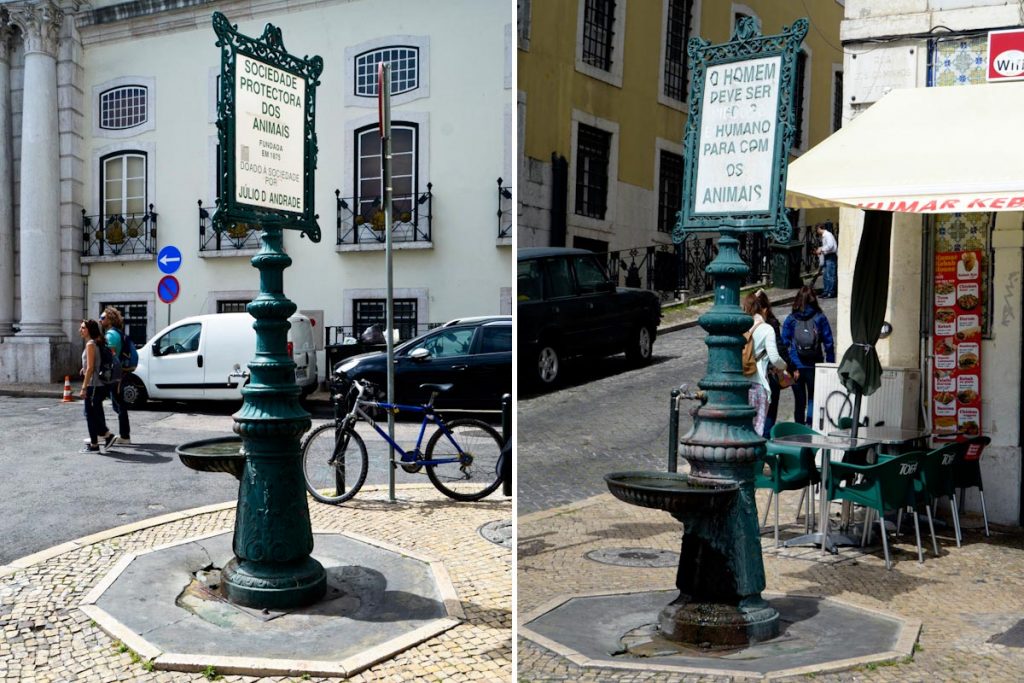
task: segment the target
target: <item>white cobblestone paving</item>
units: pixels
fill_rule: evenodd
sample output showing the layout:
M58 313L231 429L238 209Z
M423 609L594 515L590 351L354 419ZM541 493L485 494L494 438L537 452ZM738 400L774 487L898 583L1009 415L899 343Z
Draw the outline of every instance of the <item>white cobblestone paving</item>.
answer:
M355 532L443 560L460 598L466 617L463 624L348 679L354 681L510 681L512 676L512 560L510 550L484 540L476 530L487 522L511 518L511 502L497 494L480 503L459 503L443 498L432 486L400 487L395 505L387 501L386 490L363 489L356 500L339 508L309 501L311 520L314 530ZM169 682L211 680L201 673L150 671L147 663L105 634L76 608L80 601L125 553L138 552L179 540L233 528L234 508L230 508L136 531L71 550L12 573L0 566L0 683L144 681ZM220 681L276 681L323 680L318 678L221 676Z

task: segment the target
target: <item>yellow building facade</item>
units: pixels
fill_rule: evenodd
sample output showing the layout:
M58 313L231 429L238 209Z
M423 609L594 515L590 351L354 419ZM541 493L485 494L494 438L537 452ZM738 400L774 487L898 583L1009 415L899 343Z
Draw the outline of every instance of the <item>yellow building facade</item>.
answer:
M803 74L798 81L798 138L791 155L798 156L841 126L843 56L838 36L844 3L833 0L750 0L745 4L708 0L520 0L518 31L518 96L519 164L517 237L519 246L575 246L600 251L614 251L671 243L671 230L681 199L681 181L684 164L682 138L689 105L689 83L685 47L687 38L698 36L715 44L730 40L739 17L754 17L762 34L776 33L802 16L812 24L802 47ZM799 225L836 218L835 211L803 211L796 219Z

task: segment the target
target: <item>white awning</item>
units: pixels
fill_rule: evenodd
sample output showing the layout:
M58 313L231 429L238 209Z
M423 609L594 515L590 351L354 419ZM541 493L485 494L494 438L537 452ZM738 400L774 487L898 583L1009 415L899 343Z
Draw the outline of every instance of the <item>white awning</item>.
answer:
M1024 210L1024 108L1024 82L925 88L892 91L790 165L788 170L786 206L797 208L841 206L909 213L947 213L977 211Z

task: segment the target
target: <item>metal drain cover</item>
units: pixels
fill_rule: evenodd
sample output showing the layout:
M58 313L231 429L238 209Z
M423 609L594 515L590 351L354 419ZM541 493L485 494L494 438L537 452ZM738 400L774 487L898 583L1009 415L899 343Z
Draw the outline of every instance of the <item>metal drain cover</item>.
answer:
M511 549L512 543L512 524L511 520L496 520L485 524L478 529L478 533L485 539L493 543L509 549Z
M674 567L678 566L680 555L676 552L651 548L605 548L591 551L584 556L588 559L600 563L619 566L653 568Z

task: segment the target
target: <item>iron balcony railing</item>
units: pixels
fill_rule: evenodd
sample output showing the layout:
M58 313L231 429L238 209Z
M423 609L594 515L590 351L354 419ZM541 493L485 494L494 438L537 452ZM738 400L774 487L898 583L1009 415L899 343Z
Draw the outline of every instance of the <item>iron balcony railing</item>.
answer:
M511 186L502 186L503 180L500 176L497 180L498 192L498 207L497 211L498 231L498 239L502 239L511 238L513 225L512 200Z
M198 200L199 228L200 239L199 244L199 251L232 251L258 249L261 245L262 231L256 226L244 223L236 224L226 230L219 232L213 229L210 219L210 215L216 207L202 207L202 200Z
M384 220L384 210L380 196L340 198L340 190L336 190L337 214L337 245L380 244L385 243ZM392 242L432 242L432 183L427 183L427 192L419 194L393 195L392 200Z
M154 210L154 206L150 203L148 212L139 213L87 216L85 209L82 210L83 256L117 256L155 253L157 241L157 214Z
M708 293L714 288L712 278L706 271L707 267L717 255L717 235L688 234L681 244L675 245L660 244L619 250L600 255L604 260L610 278L618 285L659 291L664 299L672 297L679 298L684 290L692 297ZM740 236L740 252L743 259L750 267L750 271L743 281L744 285L767 281L770 276L770 253L768 239L761 233L745 233Z

